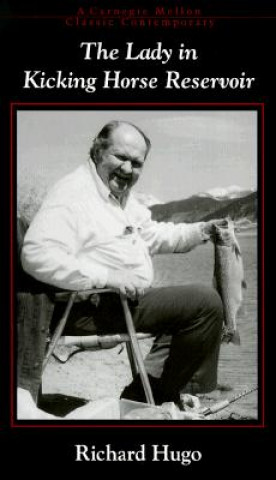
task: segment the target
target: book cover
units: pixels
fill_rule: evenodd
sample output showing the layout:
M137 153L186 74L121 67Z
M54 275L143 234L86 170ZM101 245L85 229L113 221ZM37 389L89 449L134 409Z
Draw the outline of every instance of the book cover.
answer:
M72 1L63 2L3 1L0 6L0 34L2 50L1 101L2 202L4 206L1 347L1 460L5 461L9 451L25 467L35 460L51 469L54 465L71 467L79 473L85 465L93 471L131 472L137 469L172 472L198 472L223 468L235 472L240 464L243 473L252 471L264 461L268 464L270 417L267 401L271 380L266 359L272 344L269 311L271 290L266 280L270 265L269 205L272 194L271 156L274 97L272 65L276 11L270 2L224 2L168 0L160 1ZM131 370L124 340L109 338L112 348L83 350L83 337L74 346L68 335L65 342L55 345L54 355L45 362L45 346L49 339L49 324L53 309L52 297L20 293L21 273L18 268L18 237L32 220L52 187L88 159L93 140L104 126L112 121L129 122L151 141L151 147L140 178L133 190L136 201L151 212L153 221L173 224L207 222L213 219L232 218L241 251L247 288L242 290L243 304L237 316L240 344L221 343L218 364L218 382L222 388L209 392L194 392L204 408L212 414L196 420L177 414L168 418L124 418L119 400L121 392L131 380ZM186 253L156 255L153 260L154 273L153 288L196 284L212 286L214 266L214 243L209 242ZM144 338L140 343L142 355L146 356L152 345L152 338ZM24 412L24 404L34 400L31 409ZM22 338L29 347L22 355ZM220 402L224 402L222 410L213 408Z

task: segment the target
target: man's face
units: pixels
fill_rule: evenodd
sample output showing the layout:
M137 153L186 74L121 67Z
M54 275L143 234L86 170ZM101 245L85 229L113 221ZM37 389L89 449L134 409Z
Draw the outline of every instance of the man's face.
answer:
M141 173L145 159L147 149L145 141L141 134L135 128L128 125L122 125L116 129L111 134L109 147L99 152L99 157L96 164L97 171L103 182L110 190L113 195L119 198L127 192L137 181Z

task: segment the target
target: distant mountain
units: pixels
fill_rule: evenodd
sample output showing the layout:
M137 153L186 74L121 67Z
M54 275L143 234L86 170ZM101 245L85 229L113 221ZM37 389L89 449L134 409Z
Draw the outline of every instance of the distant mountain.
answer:
M175 223L187 222L189 223L194 222L203 217L218 209L231 203L232 200L219 201L210 197L201 197L196 195L186 199L167 203L160 205L154 205L150 207L153 219L160 221L171 221Z
M218 209L214 212L212 212L205 216L200 219L205 220L209 220L214 218L214 213L216 218L223 218L227 216L231 217L234 221L238 222L242 219L246 219L251 222L257 222L257 192L253 192L245 197L233 200L231 203Z
M236 221L246 218L251 222L257 222L257 193L254 192L241 198L218 200L214 197L208 196L195 195L186 199L159 205L154 205L150 207L152 214L153 220L178 223L185 222L189 223L216 218L220 218L229 216Z
M243 189L242 187L235 185L230 185L232 186L224 187L218 187L214 188L202 193L199 193L198 196L203 197L209 197L214 198L218 200L234 199L238 198L242 198L250 194L255 190L251 189Z

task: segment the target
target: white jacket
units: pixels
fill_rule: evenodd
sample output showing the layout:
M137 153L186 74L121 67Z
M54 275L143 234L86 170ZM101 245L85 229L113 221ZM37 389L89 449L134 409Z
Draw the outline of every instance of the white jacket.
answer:
M114 270L129 269L140 279L144 288L149 287L153 280L153 270L151 256L157 253L186 252L205 241L202 229L203 223L179 224L156 222L151 219L151 212L137 201L131 192L123 209L113 196L97 174L95 166L90 160L72 173L60 180L49 193L27 231L22 251L22 263L24 270L40 281L65 289L76 290L105 287L110 269Z

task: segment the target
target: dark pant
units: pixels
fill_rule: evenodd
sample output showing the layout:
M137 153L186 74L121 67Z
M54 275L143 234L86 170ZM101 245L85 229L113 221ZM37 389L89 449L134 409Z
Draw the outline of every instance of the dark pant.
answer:
M176 399L181 391L189 391L195 393L210 391L217 386L217 368L223 316L222 304L219 296L216 291L204 285L195 284L189 285L149 289L137 305L130 302L135 326L137 331L153 333L156 337L151 349L145 360L146 371L152 376L160 379L164 396L167 400ZM106 294L102 296L98 307L92 305L89 301L84 304L75 304L67 325L66 334L86 335L95 333L102 334L126 331L119 296L114 294Z

